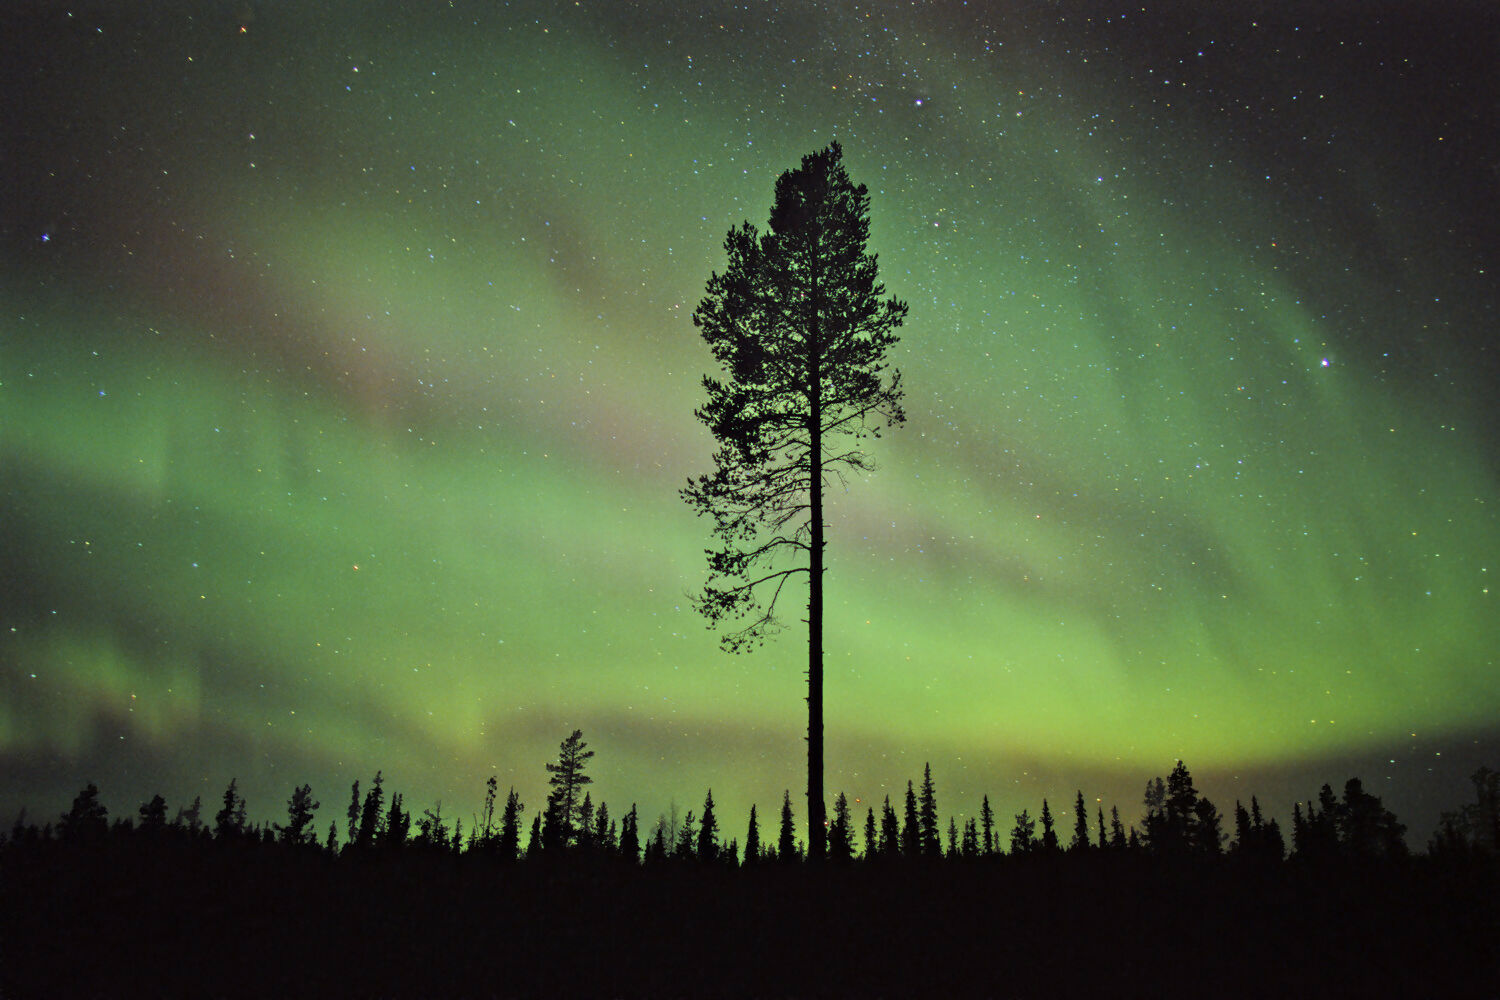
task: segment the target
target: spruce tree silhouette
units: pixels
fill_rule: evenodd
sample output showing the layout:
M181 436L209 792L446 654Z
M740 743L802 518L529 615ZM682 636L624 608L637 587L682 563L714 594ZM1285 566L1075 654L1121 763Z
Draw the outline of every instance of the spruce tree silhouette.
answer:
M508 792L505 805L502 811L497 842L497 851L501 860L508 862L516 860L518 855L521 835L520 820L524 807L512 785Z
M1074 811L1075 815L1075 822L1073 835L1069 845L1069 850L1087 850L1090 846L1088 823L1088 819L1082 793L1078 790L1076 796ZM1101 833L1102 831L1102 813L1101 815Z
M548 797L548 818L554 826L557 847L567 847L571 842L580 817L584 787L592 782L592 778L584 773L588 760L594 756L594 751L586 749L587 743L583 740L581 730L574 730L560 745L558 762L545 764L549 777L548 782L552 790Z
M750 624L723 632L722 642L731 652L752 648L780 627L775 606L789 578L805 573L808 580L808 857L815 863L824 856L823 727L824 488L828 477L874 467L857 441L902 421L900 375L884 361L908 308L896 298L882 300L875 255L867 253L869 196L864 185L853 186L842 164L841 146L834 142L779 177L766 234L747 222L729 232L725 242L728 270L712 274L692 318L727 377L704 377L707 404L694 412L718 440L714 473L690 479L680 494L697 513L711 515L720 548L708 551L708 580L693 602L713 628L751 616ZM775 568L782 556L795 564Z
M799 860L797 854L795 836L794 816L789 797L789 789L784 794L784 799L780 817L780 823L777 850L777 859L784 864L794 863Z
M744 851L744 865L748 866L759 862L761 853L760 840L756 810L756 806L752 803L750 810L747 832L747 838Z
M919 812L920 852L923 857L937 858L942 856L942 847L934 784L931 776L930 763L924 766L924 777L921 788Z
M281 842L287 844L316 843L316 831L313 827L314 814L321 804L313 800L310 785L305 784L295 788L288 803L288 821L287 825L276 824L276 831Z
M707 864L718 859L721 849L718 840L718 827L715 815L711 787L707 792L697 838L697 858Z

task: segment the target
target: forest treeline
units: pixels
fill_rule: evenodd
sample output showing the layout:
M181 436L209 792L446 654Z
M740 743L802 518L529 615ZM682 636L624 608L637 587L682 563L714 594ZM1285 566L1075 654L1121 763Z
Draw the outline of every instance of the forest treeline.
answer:
M701 809L661 816L643 832L635 803L616 819L606 802L594 803L586 766L594 753L577 730L561 743L557 762L546 764L550 789L544 806L530 818L513 786L501 798L496 778L488 779L481 810L466 829L462 819L442 816L442 802L414 817L400 791L388 794L380 771L363 791L355 780L342 819L321 828L315 819L321 804L306 783L291 790L284 822L248 823L246 801L232 778L211 817L198 796L168 819L168 804L159 793L130 815L111 818L95 784L86 785L55 824L27 822L24 808L10 831L7 847L50 841L83 845L128 837L183 843L251 843L318 849L330 856L406 849L472 853L501 863L590 857L650 866L667 862L712 863L730 867L803 862L806 852L788 790L773 827L765 829L757 805L751 805L742 841L721 822L709 788ZM1340 859L1393 862L1407 857L1406 828L1357 777L1346 780L1340 795L1328 784L1292 810L1290 831L1264 812L1255 795L1226 815L1195 788L1188 766L1178 760L1169 775L1146 782L1139 821L1125 824L1117 806L1089 808L1079 790L1062 830L1046 798L1035 816L1027 808L1003 823L984 795L977 816L941 822L930 764L897 805L886 799L858 816L842 791L834 800L827 828L828 859L834 863L912 860L972 860L1096 851L1124 856L1228 856L1266 861ZM1445 860L1500 856L1500 773L1483 767L1472 776L1474 799L1445 814L1428 843L1428 855Z
M1095 994L1134 996L1405 995L1493 996L1500 979L1500 774L1483 768L1474 777L1474 799L1445 814L1425 853L1408 853L1402 823L1355 778L1295 806L1287 829L1253 798L1223 812L1196 789L1185 763L1148 782L1135 820L1076 795L1063 822L1047 800L1002 822L985 797L975 818L943 820L930 767L897 797L856 813L843 794L833 800L824 864L807 863L789 792L775 816L722 817L710 791L696 810L643 824L635 804L617 810L593 798L587 745L576 730L547 767L548 796L534 809L490 779L481 809L460 823L436 805L416 813L379 773L340 796L332 821L308 784L291 790L284 821L252 824L235 779L211 806L198 799L172 810L159 794L125 816L112 816L90 783L55 822L15 821L0 850L0 996L118 995L313 996L1007 996Z

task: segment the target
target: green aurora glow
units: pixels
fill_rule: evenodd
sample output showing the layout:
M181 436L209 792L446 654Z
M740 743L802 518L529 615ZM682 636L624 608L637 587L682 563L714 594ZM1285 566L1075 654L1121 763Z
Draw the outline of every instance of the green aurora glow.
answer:
M877 444L878 472L831 495L827 708L829 788L876 803L932 762L943 810L971 814L987 791L1002 815L1084 793L1135 817L1140 785L1181 756L1223 808L1256 792L1280 816L1295 797L1358 772L1421 836L1497 742L1496 505L1493 206L1469 204L1498 148L1431 64L1494 98L1495 74L1455 57L1466 23L1308 24L1287 19L1058 16L1043 4L993 21L950 4L812 7L779 23L707 4L462 5L415 16L362 4L316 18L266 6L144 16L31 8L5 15L7 86L27 99L7 117L0 363L0 518L8 593L0 612L0 806L50 812L91 779L119 815L159 790L175 805L239 778L254 812L276 815L294 783L310 780L332 818L349 783L383 768L393 788L471 809L492 773L536 808L558 740L578 726L597 750L595 790L616 809L694 808L711 784L729 834L802 782L803 650L795 630L752 656L727 656L687 606L709 537L675 492L711 451L691 412L711 360L688 319L731 224L765 220L775 175L834 137L873 196L873 242L888 289L912 305L897 357L908 387L909 423Z

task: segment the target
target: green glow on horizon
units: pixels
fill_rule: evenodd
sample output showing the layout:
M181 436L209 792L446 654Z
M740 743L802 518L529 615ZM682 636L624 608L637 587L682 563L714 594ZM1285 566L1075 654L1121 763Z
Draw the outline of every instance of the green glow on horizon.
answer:
M897 360L908 386L910 423L877 443L878 472L830 495L827 787L877 801L932 759L942 787L1001 793L1024 763L1146 778L1183 756L1195 769L1268 768L1407 745L1407 733L1490 732L1496 717L1496 471L1479 377L1419 353L1392 361L1387 346L1470 315L1429 300L1451 292L1452 260L1408 260L1400 292L1346 262L1384 250L1321 237L1319 214L1357 211L1275 183L1229 125L1038 49L975 66L966 34L912 17L881 50L916 69L846 97L841 80L865 72L848 54L784 71L807 95L799 104L732 42L691 26L673 49L560 11L544 36L529 18L468 32L438 16L397 32L354 18L345 45L270 83L276 50L312 44L265 12L239 57L225 41L161 36L172 59L199 44L190 79L131 113L153 156L126 165L112 182L141 196L141 222L117 207L57 236L0 285L0 488L29 590L0 620L0 752L88 769L106 735L181 765L161 782L203 782L205 799L254 767L265 807L295 781L314 780L328 821L349 781L383 768L411 791L477 801L488 773L539 790L542 763L575 725L598 751L601 795L694 799L710 783L727 812L799 787L803 685L796 631L749 657L727 658L686 605L709 537L675 493L710 453L690 414L711 361L688 320L731 224L765 220L775 175L833 135L844 140L851 177L868 185L883 282L912 306ZM1421 222L1357 217L1395 246ZM1377 196L1402 182L1370 167ZM223 105L249 67L248 98Z

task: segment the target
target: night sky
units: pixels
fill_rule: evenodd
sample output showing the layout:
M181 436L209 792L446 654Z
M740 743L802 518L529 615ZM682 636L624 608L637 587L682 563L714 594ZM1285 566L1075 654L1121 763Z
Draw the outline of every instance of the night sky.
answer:
M560 739L580 727L595 751L592 792L615 812L698 808L711 784L726 834L742 837L749 803L771 817L785 788L804 814L805 638L794 629L752 655L725 654L686 600L702 583L710 530L677 496L688 476L710 471L712 442L692 414L713 359L689 320L731 225L766 222L776 176L836 138L853 181L869 185L882 281L911 308L893 359L903 373L909 422L872 445L879 470L828 493L827 790L876 805L931 763L942 814L974 815L985 792L1004 819L1047 798L1067 828L1075 789L1137 821L1143 784L1182 757L1223 812L1253 793L1285 823L1293 800L1357 774L1424 841L1481 763L1500 767L1500 470L1496 293L1500 17L1489 3L761 3L583 2L60 4L22 2L0 19L0 821L54 818L88 780L118 816L160 791L172 808L238 780L254 819L282 818L293 785L312 783L323 830L378 768L418 813L438 800L469 822L491 774L537 811Z

